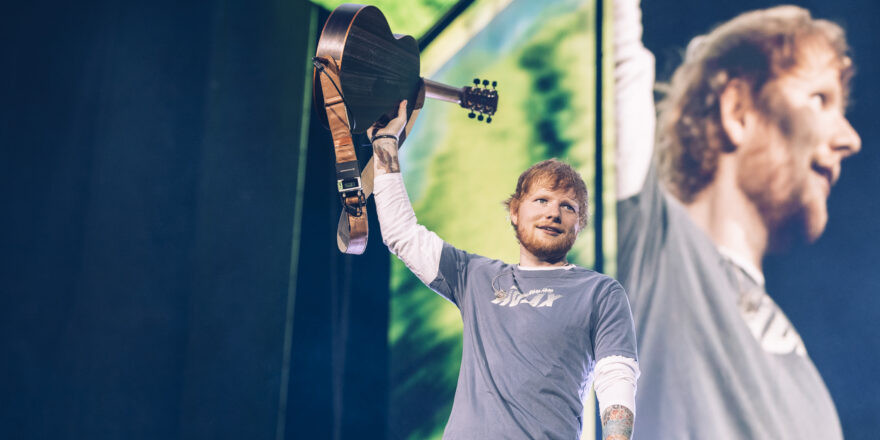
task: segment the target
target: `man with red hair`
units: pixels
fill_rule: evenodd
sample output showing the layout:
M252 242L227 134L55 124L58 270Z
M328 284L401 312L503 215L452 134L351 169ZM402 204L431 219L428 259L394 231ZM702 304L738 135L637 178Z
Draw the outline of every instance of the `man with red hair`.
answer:
M654 75L653 57L642 44L639 0L616 0L614 5L619 245L619 277L631 296L644 375L637 402L642 413L636 428L656 438L771 439L839 439L843 437L834 404L797 331L765 290L761 263L765 254L786 250L795 243L816 241L827 223L826 199L840 174L842 160L860 151L860 138L844 116L852 67L842 29L829 21L815 19L803 8L784 6L744 13L691 42L681 66L676 70L660 104L655 136Z
M582 428L583 401L592 382L598 398L605 440L630 439L635 413L634 396L639 372L632 319L624 290L613 278L570 264L565 258L587 221L587 189L579 174L567 164L552 159L535 164L520 176L514 194L505 202L520 248L519 264L513 265L458 250L418 224L404 187L397 159L397 139L406 124L405 102L400 105L399 116L383 128L369 130L373 144L375 170L374 193L384 242L424 283L460 309L463 322L463 350L460 373L452 410L443 439L549 438L578 439Z

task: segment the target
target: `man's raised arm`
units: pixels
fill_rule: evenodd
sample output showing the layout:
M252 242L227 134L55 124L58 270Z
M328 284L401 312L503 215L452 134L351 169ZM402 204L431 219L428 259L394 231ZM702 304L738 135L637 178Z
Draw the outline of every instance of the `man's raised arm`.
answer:
M615 0L613 5L615 101L616 170L617 200L624 200L638 193L642 188L649 170L653 154L656 117L653 96L653 88L655 76L654 57L644 46L641 40L642 34L641 12L638 0Z
M398 140L406 124L406 100L400 103L398 115L383 128L371 127L368 131L373 147L374 179L374 194L383 241L395 255L399 257L418 278L426 284L430 284L438 274L443 242L437 235L417 223L416 217L404 186L398 158Z

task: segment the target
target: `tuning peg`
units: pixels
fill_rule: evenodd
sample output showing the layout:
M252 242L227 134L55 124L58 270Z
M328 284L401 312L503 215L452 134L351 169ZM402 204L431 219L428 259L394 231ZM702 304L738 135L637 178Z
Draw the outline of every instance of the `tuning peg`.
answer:
M489 85L489 81L484 79L482 82L482 85L485 87Z
M497 81L492 81L492 84L491 84L494 90L495 87L496 88L497 85Z
M477 120L479 121L483 121L484 119L484 118L483 114L479 114L481 115L477 116Z
M468 115L468 117L472 119L476 117L476 115L472 110Z
M487 124L492 122L492 120L491 116L490 116L486 118L486 122Z
M473 83L477 86L479 86L480 82L479 78L474 78Z

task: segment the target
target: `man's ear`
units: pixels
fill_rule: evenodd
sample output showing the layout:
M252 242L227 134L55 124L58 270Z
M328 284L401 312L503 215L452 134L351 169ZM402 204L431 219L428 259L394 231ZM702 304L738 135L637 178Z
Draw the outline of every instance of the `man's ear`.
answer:
M512 199L509 205L509 218L512 225L516 226L518 223L518 209L519 203L516 199Z
M753 107L751 87L746 81L735 78L727 83L719 98L720 120L722 127L734 150L739 148L745 140L747 126L749 122L748 116Z

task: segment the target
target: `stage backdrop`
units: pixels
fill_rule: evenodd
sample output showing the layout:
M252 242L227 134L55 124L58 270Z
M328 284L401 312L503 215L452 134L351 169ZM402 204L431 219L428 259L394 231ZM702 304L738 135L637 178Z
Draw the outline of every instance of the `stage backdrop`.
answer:
M522 0L476 0L455 20L444 24L445 14L459 3L454 1L377 2L388 17L394 32L422 36L437 23L449 25L422 52L422 75L454 85L468 85L474 77L499 81L500 109L491 125L467 119L465 112L450 104L428 101L402 154L402 169L420 221L454 246L511 262L517 261L516 243L501 202L511 193L518 172L537 160L554 156L569 160L579 168L593 191L595 142L595 1L566 0L541 3ZM846 439L875 438L880 428L880 382L871 368L880 361L880 339L875 336L874 324L880 317L880 277L872 262L880 260L880 224L875 219L880 210L876 189L880 187L880 155L872 145L880 130L875 121L880 90L872 84L880 74L880 65L872 57L880 45L873 21L880 7L870 0L823 1L788 1L810 9L815 16L835 20L846 29L857 69L848 116L864 140L862 153L844 163L842 176L829 201L830 224L818 243L765 261L768 290L799 331L836 404ZM460 318L458 310L422 285L392 256L391 303L388 337L391 352L389 438L438 438L449 415L461 357ZM657 57L658 81L668 80L689 40L743 11L785 3L780 1L746 0L730 4L692 0L643 2L645 44ZM576 244L575 261L590 268L594 262L592 227ZM612 205L606 204L603 232L604 243L616 243ZM604 148L604 182L613 182L612 150ZM607 68L611 51L605 50L603 90L606 98L614 94ZM614 275L615 252L606 245L604 272ZM608 146L614 140L605 117L603 143ZM613 200L614 188L606 183L602 196ZM322 0L318 2L331 10L342 1ZM608 98L603 105L605 116L613 114Z
M468 119L462 109L440 102L428 102L403 153L401 166L419 221L455 247L513 263L518 261L518 246L502 202L513 192L517 176L532 163L555 156L574 164L588 182L592 182L595 152L593 118L595 93L594 2L577 0L550 3L516 0L509 2L479 2L425 50L423 58L428 65L422 74L447 84L466 85L474 78L499 80L499 110L491 125ZM391 399L389 432L393 438L439 438L450 412L461 359L461 319L459 309L425 287L397 260L392 265L392 297L389 339L391 350ZM570 260L589 268L594 262L592 230L588 228L581 236ZM590 421L592 405L586 410Z
M595 5L591 0L570 0L547 3L524 0L475 1L422 52L422 75L453 86L471 85L473 78L498 80L499 109L491 124L467 118L467 112L455 105L428 100L402 152L401 166L419 222L458 248L514 263L518 260L518 246L502 202L513 192L518 175L532 163L555 156L574 165L593 188L595 160L595 92L596 88ZM390 438L440 438L450 412L461 359L461 319L459 310L423 285L395 257L391 271L391 312L388 335L391 352L389 430ZM586 267L594 265L594 236L591 227L582 233L569 260ZM396 22L401 10L424 7L396 3L381 5L395 33L411 33L419 37L420 28L414 23ZM592 437L593 398L587 404L587 436Z

